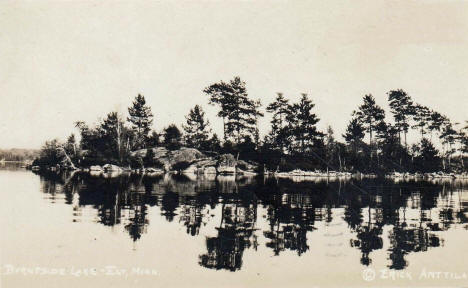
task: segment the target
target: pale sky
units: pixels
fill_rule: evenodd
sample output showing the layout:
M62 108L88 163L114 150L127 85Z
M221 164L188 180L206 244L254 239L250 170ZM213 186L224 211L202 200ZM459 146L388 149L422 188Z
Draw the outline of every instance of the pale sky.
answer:
M387 106L386 94L389 90L403 88L418 102L446 114L455 122L467 121L468 99L468 1L327 1L204 1L177 2L115 1L1 1L0 7L0 148L39 148L45 140L53 138L63 139L73 131L74 121L83 120L91 124L109 112L117 110L126 115L126 109L139 92L145 96L155 115L155 127L158 131L172 122L180 125L191 107L199 103L206 110L215 132L221 133L222 122L215 117L216 108L209 106L207 97L202 91L204 87L221 80L227 81L238 75L246 82L249 94L254 99L260 98L265 107L280 92L293 101L299 100L301 92L308 93L316 105L316 112L321 119L319 127L332 126L338 136L342 134L353 110L359 105L364 94L372 92L381 106ZM265 117L260 124L261 133L269 131L269 117Z

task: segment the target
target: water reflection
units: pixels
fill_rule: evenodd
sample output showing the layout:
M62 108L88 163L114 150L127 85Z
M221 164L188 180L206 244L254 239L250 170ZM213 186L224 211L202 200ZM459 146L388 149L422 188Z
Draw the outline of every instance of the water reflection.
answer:
M196 237L205 237L205 252L198 256L198 264L207 268L235 271L242 268L244 253L247 249L257 250L260 245L265 245L276 257L287 250L300 256L309 251L324 249L319 245L314 247L309 238L320 229L326 234L332 222L341 224L339 235L351 235L346 248L358 250L361 255L355 262L367 266L371 264L373 252L386 249L387 265L390 269L405 269L409 264L407 254L419 253L444 245L443 231L458 228L468 230L468 193L466 182L434 182L412 181L395 183L390 180L367 179L363 180L300 182L283 179L242 179L234 182L232 178L220 177L213 179L193 178L177 175L167 175L156 178L129 175L115 178L93 177L86 174L75 173L61 174L40 174L42 190L52 204L62 198L64 202L73 206L74 221L82 221L81 209L91 207L97 211L95 222L108 226L122 225L134 242L144 236L150 223L147 216L150 207L159 206L160 216L172 225L182 225L187 234ZM207 236L202 232L208 223L215 223L215 233Z

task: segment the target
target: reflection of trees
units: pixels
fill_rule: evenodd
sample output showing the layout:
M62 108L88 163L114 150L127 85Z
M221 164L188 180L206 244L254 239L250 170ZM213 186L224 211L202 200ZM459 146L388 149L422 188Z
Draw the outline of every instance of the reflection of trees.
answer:
M145 185L142 185L141 179L136 179L127 177L107 178L99 178L91 177L86 174L76 174L72 179L67 178L61 186L65 195L70 195L71 203L74 197L73 195L78 194L78 200L74 207L75 214L79 215L78 211L85 206L91 206L97 210L97 222L107 226L112 226L122 223L129 234L134 241L138 240L145 231L148 224L146 217L146 204L154 202L145 193Z
M49 196L52 203L55 203L56 198L56 194L62 193L63 191L63 185L65 176L63 176L54 172L46 171L42 173L41 178L41 191Z
M92 208L97 212L97 222L107 226L121 225L134 241L141 238L149 224L147 217L149 206L157 205L166 221L184 224L188 234L197 237L204 225L217 216L222 216L215 236L206 238L206 253L199 256L199 264L208 268L234 271L241 268L244 250L258 245L255 233L257 214L257 203L267 210L265 218L268 224L262 234L266 239L266 246L278 255L287 250L294 251L299 255L318 247L308 246L307 233L314 230L318 221L331 222L336 215L334 208L345 208L342 216L353 236L349 244L361 252L361 263L368 266L372 261L372 252L383 248L383 232L385 226L390 227L388 237L390 245L388 250L389 268L394 269L404 269L408 264L405 258L407 254L426 251L431 248L441 246L444 242L435 232L451 229L454 225L468 223L468 197L463 194L464 187L454 187L446 183L410 182L395 183L384 180L365 180L354 183L330 182L325 181L314 183L294 182L286 180L236 181L228 177L220 177L213 182L199 178L192 180L182 176L168 176L156 178L149 178L138 176L127 176L114 178L92 177L81 173L69 174L46 173L41 175L41 190L52 203L62 201L73 206L73 212L78 221L83 207Z
M382 231L382 223L372 223L371 216L371 210L369 206L368 213L368 217L366 225L358 225L356 229L355 228L357 239L351 241L351 246L356 247L361 250L362 255L360 260L361 264L368 266L372 261L369 256L372 251L382 249L383 245L383 241L381 237Z
M389 250L389 259L392 261L388 268L400 270L404 268L408 265L406 260L403 257L409 253L416 252L427 251L428 248L433 247L439 247L441 244L441 240L437 235L427 232L430 230L421 226L417 227L411 227L405 221L392 229L389 236L391 246Z
M179 199L178 194L168 191L168 192L163 195L162 195L160 203L159 203L161 207L162 212L161 214L165 217L168 222L172 222L175 216L177 215L176 210L178 208L179 204Z
M197 201L192 201L188 202L190 203L181 204L180 215L180 222L182 222L187 229L187 233L193 236L198 235L201 225L202 225L205 211L203 206L198 205Z
M108 226L112 226L120 223L122 212L122 206L125 205L128 185L126 179L102 179L100 178L96 179L83 176L83 178L79 178L84 182L78 181L79 205L82 206L86 206L90 205L96 208L98 212L98 222Z
M351 239L351 246L360 249L362 253L361 263L368 266L371 262L369 255L374 250L382 249L383 245L383 241L381 237L383 226L388 225L392 226L389 236L390 244L389 252L390 268L395 269L402 269L406 267L407 263L404 257L407 253L425 251L430 247L436 247L440 246L441 241L438 236L429 232L438 230L438 223L431 223L431 217L427 217L427 212L438 205L436 200L440 191L435 187L430 185L420 192L421 187L420 183L405 183L405 186L394 185L365 187L366 197L357 197L360 201L349 201L348 209L345 213L345 220L353 231L356 232L356 239ZM419 222L409 224L406 220L406 211L407 207L417 210L419 209ZM367 206L367 221L364 223L359 223L358 219L361 219L363 210ZM380 197L383 199L378 202L374 200ZM404 221L399 221L402 216ZM359 216L356 215L359 210Z
M235 203L227 204L223 202L221 210L221 223L217 228L218 235L214 237L208 237L206 241L207 253L199 256L199 264L207 268L216 269L223 269L235 271L241 268L242 262L242 258L244 250L253 246L256 250L257 244L257 238L254 233L257 214L257 207L256 203L246 204L239 201L234 201Z
M262 201L267 207L267 219L269 222L269 230L263 233L265 237L270 240L265 245L272 249L275 255L279 255L283 251L288 250L295 251L299 256L308 251L309 247L307 243L307 233L315 230L315 221L324 221L328 223L333 220L332 207L338 207L341 203L341 199L339 195L342 191L344 183L338 182L327 183L327 181L321 181L316 183L304 182L294 182L283 179L278 182L266 181L264 185L257 190L257 194L261 197Z
M388 250L390 263L389 268L398 270L406 268L408 264L404 256L411 253L427 251L430 247L440 247L442 240L435 234L429 232L439 230L439 226L431 222L431 218L427 216L427 212L432 210L423 210L430 209L437 206L436 199L438 194L430 187L422 191L416 190L417 192L409 192L407 199L410 203L402 209L398 209L398 216L393 224L393 227L389 234L390 246ZM407 220L406 211L408 205L414 209L419 209L419 215L418 219ZM415 191L415 189L410 190Z
M299 256L308 250L307 239L307 232L312 231L316 216L316 211L313 206L309 195L301 194L284 194L273 197L273 201L268 208L268 217L270 230L264 232L264 236L271 240L265 245L274 251L275 255L279 255L280 251L289 250L296 251Z
M347 223L349 227L352 231L356 231L361 224L363 220L362 217L361 209L357 206L346 205L344 213L344 218L343 218Z
M128 198L126 198L128 202L124 204L129 211L129 215L128 222L125 226L125 228L128 232L134 241L140 239L142 234L146 232L146 226L148 225L148 221L146 218L147 213L147 209L144 200L144 194L135 193L131 193Z
M280 225L279 221L275 223L277 224L270 227L271 231L265 231L263 235L272 241L266 243L266 246L274 250L275 255L279 255L280 251L289 250L296 251L299 256L310 248L307 244L307 230L298 225L294 224L290 224Z

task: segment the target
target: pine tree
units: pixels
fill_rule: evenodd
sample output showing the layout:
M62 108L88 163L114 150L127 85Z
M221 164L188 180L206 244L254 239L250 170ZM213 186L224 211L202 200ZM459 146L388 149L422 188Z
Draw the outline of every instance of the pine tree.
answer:
M399 135L403 132L404 136L405 147L407 147L407 133L410 125L409 124L410 119L415 115L415 110L412 99L406 92L401 89L393 90L387 93L390 108L395 120L395 124L399 131ZM401 144L401 135L399 137Z
M397 169L400 171L402 167L403 159L401 144L399 143L398 130L394 125L389 124L385 123L385 125L381 125L378 134L379 141L381 153L380 158L384 159L383 167L387 169L393 170ZM407 155L404 154L406 159Z
M434 111L431 111L430 120L429 121L428 128L429 129L431 136L431 140L432 138L433 132L437 132L440 133L442 126L446 119L446 117L445 117L438 112Z
M232 98L234 97L233 93L231 92L231 88L229 84L222 81L211 85L202 91L209 96L209 105L218 105L220 109L216 116L223 118L223 138L225 142L228 136L226 130L226 120L228 116L232 109L231 103L234 102Z
M375 136L376 142L378 147L387 139L389 131L388 131L390 127L384 120L381 120L376 126L375 132Z
M123 157L126 151L126 147L125 145L128 135L126 132L127 128L124 126L124 122L120 117L117 112L110 112L107 116L102 122L97 130L99 134L100 141L98 141L99 146L97 148L101 153L105 155L108 160L113 160L121 164L123 160Z
M199 105L195 105L195 107L191 109L189 113L186 117L186 125L182 125L185 132L184 139L187 145L187 146L199 149L205 149L209 135L211 130L209 127L209 121L205 117L205 113Z
M308 97L307 94L303 93L300 101L289 106L289 112L286 118L288 122L288 129L296 147L299 147L301 153L304 153L308 150L310 150L315 140L323 136L323 134L317 130L316 124L321 120L312 111L315 105Z
M327 130L325 137L325 153L326 157L327 167L329 166L336 167L336 161L338 157L340 170L342 168L340 156L339 145L334 136L334 131L332 127L328 125Z
M461 161L462 169L464 172L465 170L465 164L464 160L465 156L468 152L468 121L466 121L465 124L465 126L460 129L458 137L458 141L460 146L459 148Z
M216 133L214 133L210 139L208 141L208 145L207 149L211 151L218 152L221 150L221 142L218 137Z
M429 128L429 126L431 118L431 112L429 108L425 106L419 104L415 104L417 105L414 105L414 111L413 120L415 121L415 125L412 126L413 130L415 128L419 129L421 134L421 138L424 138L424 136L427 132L427 130L425 130Z
M170 124L169 126L165 128L163 133L164 135L164 143L168 149L173 150L179 149L181 145L182 134L178 127L174 124Z
M370 94L363 96L364 103L360 106L358 110L355 114L360 123L366 130L369 134L369 144L372 145L373 136L373 132L375 132L379 124L385 117L385 112L381 107L376 104L374 97Z
M443 145L443 168L445 169L447 168L446 161L448 161L448 165L450 168L451 162L451 156L455 153L455 149L453 147L454 144L457 136L457 132L454 129L452 123L447 118L446 120L442 126L442 129L439 137Z
M351 145L355 156L357 155L358 148L363 139L365 135L365 129L357 118L352 118L349 123L346 130L345 134L342 135L348 144L349 145Z
M440 159L438 155L439 153L432 143L428 139L422 138L422 139L418 147L418 155L416 155L416 167L419 171L428 172L432 172L438 170L440 165Z
M236 77L228 83L222 81L211 85L203 90L210 98L209 103L212 105L217 105L221 108L217 115L223 119L223 129L225 143L229 138L233 138L238 145L241 142L242 136L251 135L254 139L258 118L264 115L257 109L259 108L256 101L249 99L245 85L245 83L238 77Z
M258 98L253 104L254 104L252 108L253 108L254 116L254 123L255 127L253 133L253 137L256 148L257 149L259 149L260 145L260 139L259 126L258 128L259 122L259 118L264 116L264 114L259 110L261 106L261 102Z
M272 128L270 135L271 139L269 140L274 148L279 148L283 152L286 145L287 140L286 121L286 117L290 111L289 106L288 99L284 98L283 93L277 93L277 96L274 102L273 102L267 106L266 111L273 114L271 122Z
M135 139L134 148L138 149L147 147L148 136L153 122L153 115L150 107L146 105L146 101L144 96L138 94L133 103L131 107L127 108L130 116L126 119L131 123L131 127L135 135Z

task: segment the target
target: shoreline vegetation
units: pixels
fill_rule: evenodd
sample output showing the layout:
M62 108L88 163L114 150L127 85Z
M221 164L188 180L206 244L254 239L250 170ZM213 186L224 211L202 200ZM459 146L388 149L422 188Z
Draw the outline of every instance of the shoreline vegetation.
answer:
M337 140L330 125L325 131L318 131L317 124L320 120L315 113L315 105L306 93L297 103L292 103L279 92L273 102L268 104L264 112L260 101L249 98L245 84L238 76L231 81L214 83L203 90L209 100L209 104L219 108L217 115L223 124L222 140L210 128L210 124L201 106L197 105L190 110L183 125L171 124L161 130L154 129L153 114L144 96L138 95L128 109L128 118L113 111L93 127L79 120L74 124L79 134L71 134L64 143L56 139L46 142L32 163L28 163L27 168L34 170L73 170L87 172L92 175L132 173L154 176L169 173L200 175L236 175L243 176L270 175L278 177L346 177L433 178L468 178L466 163L468 150L468 120L464 124L452 123L449 118L430 108L414 102L406 92L400 89L389 91L387 95L391 116L386 118L385 112L370 94L364 96L361 104L352 112L342 141ZM271 129L262 139L259 133L258 122L265 112L272 114ZM418 131L419 141L410 145L407 141L407 135L410 130Z

